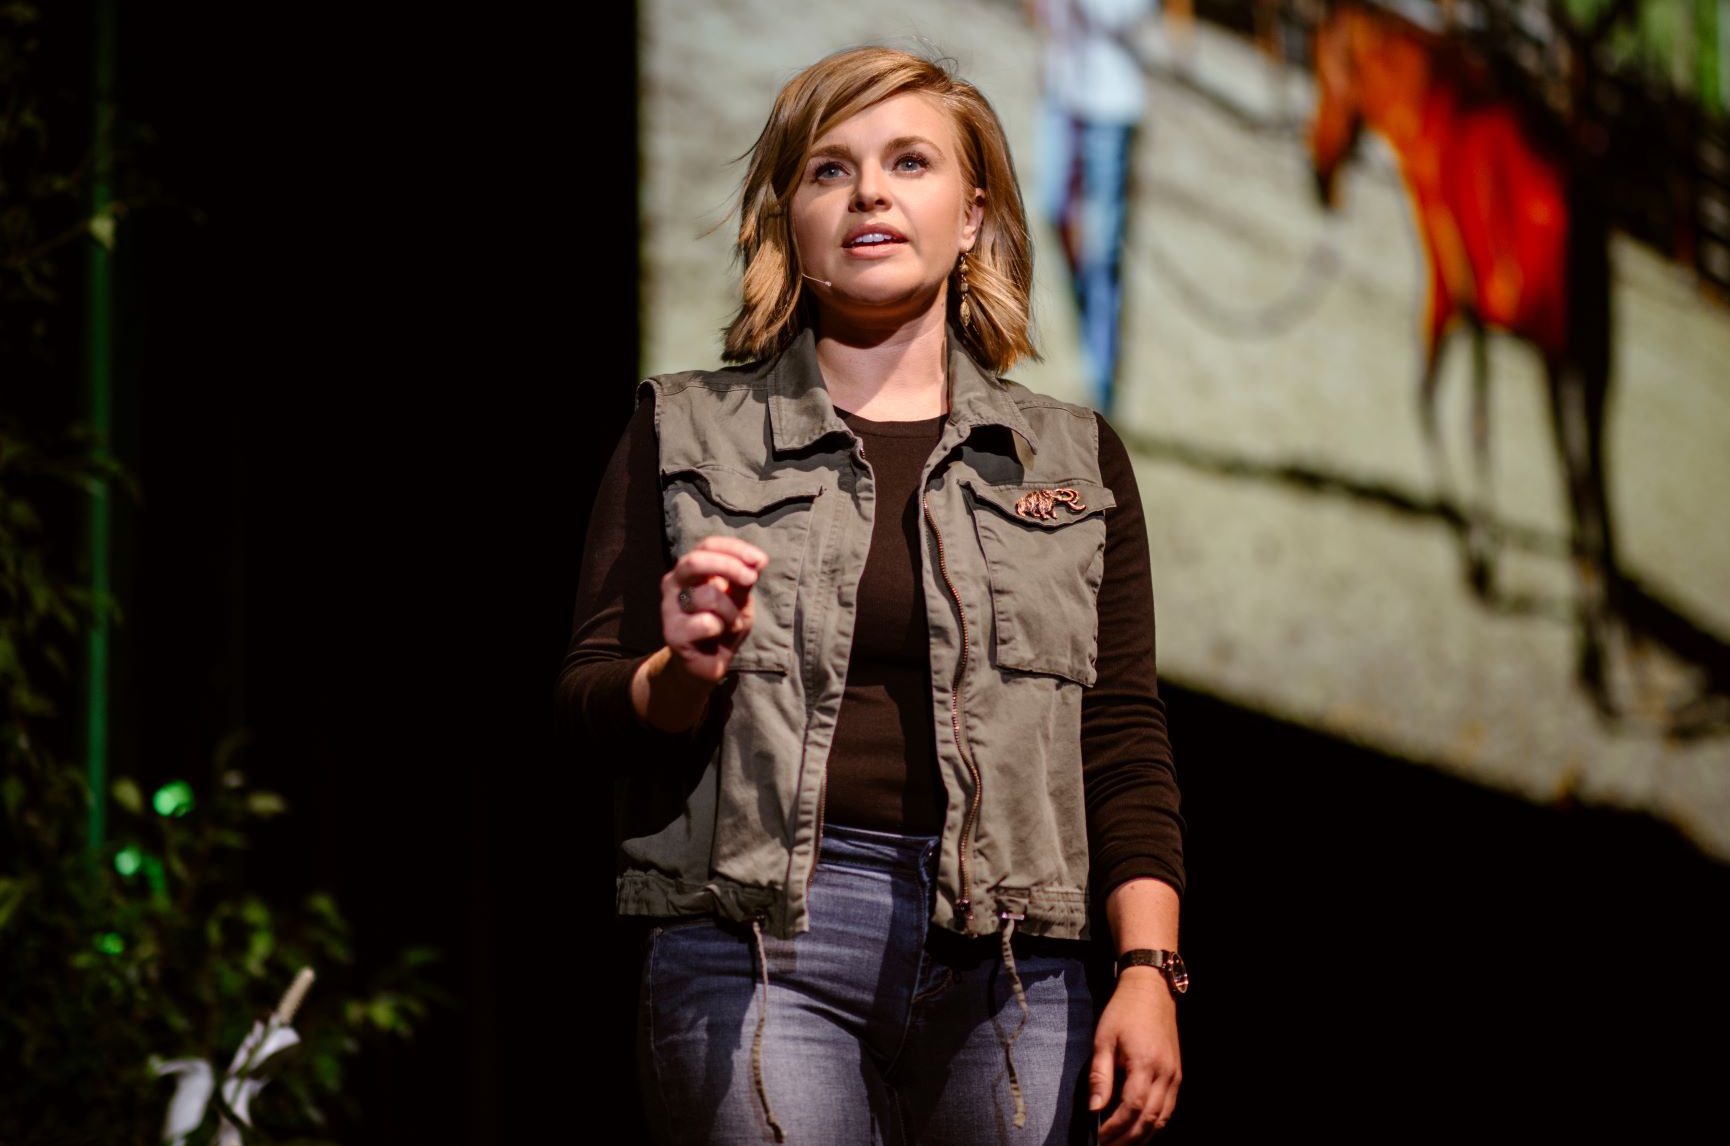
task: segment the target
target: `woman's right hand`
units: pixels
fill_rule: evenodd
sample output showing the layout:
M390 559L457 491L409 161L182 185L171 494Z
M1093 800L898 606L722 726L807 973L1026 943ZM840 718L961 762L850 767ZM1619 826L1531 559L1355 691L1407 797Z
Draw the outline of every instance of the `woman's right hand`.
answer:
M770 558L763 550L737 537L714 535L702 539L691 550L680 556L662 579L663 638L675 661L692 677L713 684L724 678L733 656L752 628L755 608L751 590ZM689 596L681 603L681 590Z

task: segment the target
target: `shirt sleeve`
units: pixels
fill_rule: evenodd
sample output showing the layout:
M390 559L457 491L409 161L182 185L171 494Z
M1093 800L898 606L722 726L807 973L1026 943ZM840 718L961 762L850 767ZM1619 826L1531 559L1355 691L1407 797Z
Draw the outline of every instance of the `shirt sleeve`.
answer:
M1184 894L1183 822L1164 704L1158 693L1155 662L1155 626L1149 550L1142 504L1128 450L1106 419L1097 413L1102 482L1113 491L1116 505L1106 511L1107 536L1098 606L1099 642L1096 685L1084 691L1082 709L1082 756L1092 882L1100 903L1119 884L1138 877L1157 877Z
M631 703L630 685L638 666L664 644L660 618L660 579L673 563L663 529L653 400L640 400L602 475L591 512L577 588L571 634L555 688L556 727L561 742L571 755L600 753L615 773L632 760L655 759L694 750L702 727L670 734L643 722Z

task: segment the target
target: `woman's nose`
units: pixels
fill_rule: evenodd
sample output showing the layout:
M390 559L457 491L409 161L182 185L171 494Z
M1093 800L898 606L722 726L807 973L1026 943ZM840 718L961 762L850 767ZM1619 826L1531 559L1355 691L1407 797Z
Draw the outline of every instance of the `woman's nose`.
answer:
M860 172L855 188L854 205L856 209L865 210L887 203L885 176L881 172L867 164Z

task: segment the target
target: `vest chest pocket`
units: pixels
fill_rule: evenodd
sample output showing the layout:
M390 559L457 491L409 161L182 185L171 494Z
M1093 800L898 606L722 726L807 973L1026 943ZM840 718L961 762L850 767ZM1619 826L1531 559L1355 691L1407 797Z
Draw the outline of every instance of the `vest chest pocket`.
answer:
M994 485L970 478L964 480L990 580L996 661L999 667L1058 675L1086 686L1095 684L1098 641L1098 592L1102 580L1106 534L1105 510L1116 505L1112 491L1096 481L1074 480L1061 483L1018 483Z
M693 549L703 538L717 534L737 537L763 550L770 558L752 592L756 610L752 630L729 664L733 670L788 672L793 664L795 610L800 574L809 541L816 500L824 488L820 478L806 474L759 476L714 466L662 470L663 512L669 545L675 558Z

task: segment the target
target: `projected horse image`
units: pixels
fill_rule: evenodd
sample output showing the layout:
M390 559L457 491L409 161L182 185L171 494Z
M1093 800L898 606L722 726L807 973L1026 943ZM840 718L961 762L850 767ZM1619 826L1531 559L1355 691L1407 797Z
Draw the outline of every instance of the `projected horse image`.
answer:
M1332 7L1317 29L1314 47L1318 102L1309 137L1318 196L1330 208L1338 201L1338 172L1365 126L1379 133L1397 154L1431 272L1417 397L1422 425L1441 497L1454 508L1466 576L1480 598L1491 595L1495 536L1489 445L1487 331L1498 328L1532 346L1544 364L1552 427L1569 497L1572 559L1577 572L1577 677L1601 711L1614 711L1605 682L1606 635L1619 612L1619 576L1603 466L1604 411L1610 382L1609 276L1606 215L1592 181L1573 160L1561 122L1535 101L1497 90L1485 65L1454 41L1378 9L1343 2ZM1461 513L1435 418L1438 369L1451 334L1462 325L1470 331L1474 352L1472 422L1477 498Z

